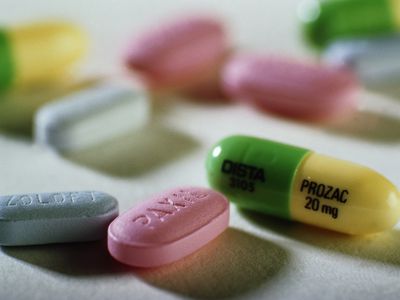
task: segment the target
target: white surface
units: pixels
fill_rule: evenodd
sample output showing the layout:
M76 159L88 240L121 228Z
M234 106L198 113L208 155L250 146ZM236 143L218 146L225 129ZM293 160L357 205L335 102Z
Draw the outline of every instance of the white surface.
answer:
M258 217L241 214L232 206L232 215L229 230L201 251L175 264L156 270L137 270L121 266L110 258L100 243L92 243L14 248L2 248L0 255L0 299L170 299L186 297L214 298L231 297L260 299L398 299L400 294L400 228L376 236L353 238L298 224L265 217ZM273 117L245 107L229 105L211 105L175 101L156 106L152 125L139 136L128 136L75 157L63 158L38 148L30 139L0 135L0 194L72 190L102 190L119 198L121 212L150 195L178 185L207 185L204 167L205 153L210 146L224 136L236 133L256 135L311 148L322 153L361 163L376 169L396 183L400 185L400 103L384 96L362 93L362 110L348 126L330 128L299 123ZM68 17L87 27L94 38L95 46L87 64L87 71L119 72L118 54L129 35L145 25L189 7L200 7L223 13L231 24L232 34L239 48L265 50L303 56L308 55L296 31L295 8L297 1L289 0L164 1L160 0L134 1L82 1L78 0L60 1L45 0L29 1L1 0L0 5L0 19L6 22L16 22L46 16Z

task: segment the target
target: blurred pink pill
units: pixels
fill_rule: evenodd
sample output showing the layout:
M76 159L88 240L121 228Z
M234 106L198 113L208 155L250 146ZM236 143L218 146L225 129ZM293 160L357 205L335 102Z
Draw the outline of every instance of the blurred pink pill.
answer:
M125 60L128 68L139 73L147 84L154 89L186 88L214 77L225 57L229 47L228 42L223 24L218 20L211 17L203 16L193 16L191 17L185 17L171 22L162 24L141 34L132 43L128 49Z
M227 228L229 221L229 205L227 199L222 195L214 191L203 188L179 188L161 194L138 206L131 209L114 220L108 228L108 248L110 253L116 260L129 265L141 267L154 267L170 263L180 259L194 252L215 238Z
M348 115L356 109L358 83L354 75L348 71L319 65L306 64L281 58L250 55L248 56L238 56L233 58L228 62L223 71L223 89L231 96L250 103L266 110L282 115L301 119L316 120L339 118Z

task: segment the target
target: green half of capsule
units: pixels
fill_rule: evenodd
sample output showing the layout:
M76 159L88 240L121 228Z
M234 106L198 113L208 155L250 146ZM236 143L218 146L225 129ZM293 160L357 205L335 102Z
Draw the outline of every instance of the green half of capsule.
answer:
M395 10L399 9L398 0L328 0L324 1L310 0L306 0L301 3L298 10L298 15L303 24L303 32L306 40L311 44L319 48L323 48L335 40L339 39L356 38L393 33L398 31L399 23L399 13Z
M291 220L289 203L290 205L291 190L296 173L303 159L310 151L306 149L282 144L251 137L243 136L232 136L222 140L216 145L212 149L207 158L206 167L208 174L208 179L211 186L228 196L231 201L237 204L241 207L262 212Z
M14 77L14 72L12 58L12 50L11 50L9 38L6 32L0 29L0 92L7 89L11 86L13 77Z

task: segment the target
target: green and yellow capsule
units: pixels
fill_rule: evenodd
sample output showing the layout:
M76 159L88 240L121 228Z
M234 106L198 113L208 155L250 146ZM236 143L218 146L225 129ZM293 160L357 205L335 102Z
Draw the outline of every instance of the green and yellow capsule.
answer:
M209 183L215 189L226 195L228 199L240 207L288 219L302 222L349 234L366 234L378 232L392 228L398 221L400 214L400 198L397 188L383 176L368 168L360 165L316 153L310 150L252 137L244 136L232 136L222 140L213 147L208 155L206 165Z
M0 92L13 87L24 87L51 81L60 76L64 75L71 67L85 52L88 44L86 35L77 27L71 24L62 22L42 22L19 26L12 28L0 28Z

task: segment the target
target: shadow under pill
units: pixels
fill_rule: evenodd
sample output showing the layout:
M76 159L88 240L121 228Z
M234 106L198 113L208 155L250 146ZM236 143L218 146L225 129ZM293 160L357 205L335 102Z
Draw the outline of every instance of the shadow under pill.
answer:
M335 134L345 135L354 138L379 142L390 143L396 143L400 142L400 117L395 117L372 111L359 111L349 120L343 124L331 125L327 125L323 127L325 130Z
M287 252L281 247L271 242L249 234L243 231L233 228L228 228L224 233L197 252L175 263L158 268L150 269L136 269L136 274L144 281L154 286L188 297L206 299L219 299L243 295L265 285L288 266L290 258Z
M153 124L138 132L132 132L118 137L103 144L77 152L71 153L64 156L67 159L73 162L107 174L119 177L124 177L139 176L171 161L175 160L193 150L198 146L198 142L191 137L180 132Z
M1 248L4 254L34 266L51 271L71 276L97 276L122 273L131 272L131 269L115 261L109 254L107 249L106 240L102 241L79 243L56 244L28 246L4 246Z
M254 224L269 231L273 231L288 238L330 251L340 253L354 257L400 267L400 231L396 230L391 230L375 234L360 236L355 236L338 233L320 228L296 222L281 219L274 217L239 209L240 214Z
M0 130L7 134L22 136L32 138L33 124L34 115L39 108L43 105L54 100L61 98L79 90L89 87L99 82L100 78L89 78L84 80L71 82L67 80L49 83L45 86L41 86L15 90L6 93L0 94Z

